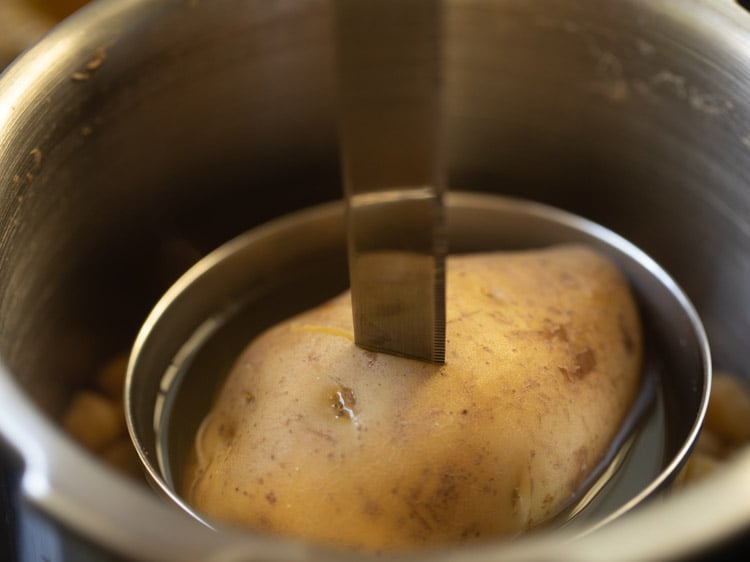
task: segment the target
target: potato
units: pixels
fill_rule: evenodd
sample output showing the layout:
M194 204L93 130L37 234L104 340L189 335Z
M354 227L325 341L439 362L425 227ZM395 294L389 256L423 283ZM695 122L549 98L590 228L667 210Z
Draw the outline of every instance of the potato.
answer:
M613 264L583 246L565 246L536 251L450 256L447 271L447 364L438 365L362 350L353 344L351 303L348 293L276 326L255 339L239 358L196 438L195 460L187 469L183 492L190 504L209 518L329 545L380 550L412 548L515 535L548 520L563 508L605 453L639 390L642 338L637 309L626 282Z
M74 396L62 419L62 424L65 430L77 441L95 453L125 434L126 426L124 414L121 407L107 397L92 391L84 390Z
M739 376L716 370L712 380L711 396L706 414L705 425L706 430L710 431L727 443L737 445L747 443L750 439L750 391L746 382Z
M120 354L111 358L105 363L101 367L96 374L94 381L97 390L112 400L118 403L122 403L128 361L129 357L128 354Z

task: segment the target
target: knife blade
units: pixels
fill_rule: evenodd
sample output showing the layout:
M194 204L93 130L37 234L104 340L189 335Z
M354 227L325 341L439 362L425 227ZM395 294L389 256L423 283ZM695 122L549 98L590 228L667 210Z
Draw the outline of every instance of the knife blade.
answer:
M347 239L355 340L356 344L366 349L438 363L445 361L445 256L447 252L443 198L445 187L440 128L442 82L440 46L441 3L429 0L383 0L375 2L335 0L339 107L339 127L344 193L347 204Z

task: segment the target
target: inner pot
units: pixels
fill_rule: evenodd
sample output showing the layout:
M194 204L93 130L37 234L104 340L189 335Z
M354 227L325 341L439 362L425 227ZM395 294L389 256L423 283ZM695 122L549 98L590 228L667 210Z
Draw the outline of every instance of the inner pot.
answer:
M113 355L128 350L148 312L177 277L212 249L268 219L340 196L331 10L325 0L212 0L109 0L94 3L68 19L17 60L0 78L0 375L2 454L9 473L7 497L19 559L133 558L146 560L209 559L296 559L318 555L304 546L272 543L261 537L220 539L140 485L112 471L66 436L57 423L74 393L89 383L98 367ZM642 0L551 0L542 4L517 0L445 1L446 154L450 185L542 201L593 220L630 239L668 270L694 303L706 327L716 367L748 378L746 342L750 327L750 197L746 172L750 167L750 16L729 0L658 3ZM750 528L750 491L742 483L750 467L747 456L736 459L722 476L640 510L576 542L536 540L514 558L546 547L546 559L624 559L686 556L709 548Z
M125 404L129 429L151 481L171 500L201 520L179 494L184 487L183 476L200 425L227 375L248 342L272 325L334 297L348 286L343 201L292 213L239 236L202 259L172 286L147 318L132 351L126 383ZM709 353L702 326L691 305L666 272L636 248L612 232L572 214L535 203L490 195L450 192L446 199L447 234L451 254L538 249L565 243L584 243L606 256L626 275L638 302L644 327L645 352L641 392L607 455L557 517L546 528L569 526L584 532L617 518L669 485L686 460L700 427L707 402L710 377Z

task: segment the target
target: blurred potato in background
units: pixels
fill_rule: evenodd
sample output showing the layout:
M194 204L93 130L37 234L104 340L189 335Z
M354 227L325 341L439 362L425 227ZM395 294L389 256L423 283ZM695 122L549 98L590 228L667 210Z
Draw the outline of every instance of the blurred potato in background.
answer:
M4 69L16 56L33 43L58 22L85 4L89 0L0 0L0 70Z
M25 3L42 12L46 13L59 20L69 15L87 3L90 0L24 0Z

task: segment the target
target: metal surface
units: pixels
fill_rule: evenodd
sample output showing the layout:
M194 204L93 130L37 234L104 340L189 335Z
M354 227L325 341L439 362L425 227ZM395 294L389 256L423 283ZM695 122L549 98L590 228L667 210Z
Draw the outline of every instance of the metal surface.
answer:
M200 255L264 220L341 195L335 103L335 54L330 6L321 0L263 2L259 0L111 0L94 4L62 24L0 78L0 397L0 434L24 462L19 498L48 520L54 540L64 545L72 533L97 546L103 559L116 554L146 560L205 558L221 560L327 557L302 545L270 545L259 537L219 538L145 490L107 469L64 436L55 422L68 399L104 358L128 347L147 312L167 286ZM445 3L445 154L451 185L537 199L598 221L639 245L667 269L695 303L707 329L716 366L749 379L746 345L750 324L750 195L746 176L750 165L750 18L737 4L721 0L687 0L682 2L562 0L544 2L471 0ZM720 477L645 507L574 544L555 534L477 551L440 554L455 560L488 559L628 560L695 556L750 528L750 492L746 484L750 457L739 456ZM73 80L102 50L107 58L86 80ZM690 393L671 396L676 405L691 399Z
M431 0L390 0L364 3L348 0L335 1L338 92L344 190L347 202L347 231L355 342L363 348L439 363L445 360L445 240L443 202L445 168L442 158L440 131L442 88L441 25L442 3Z

